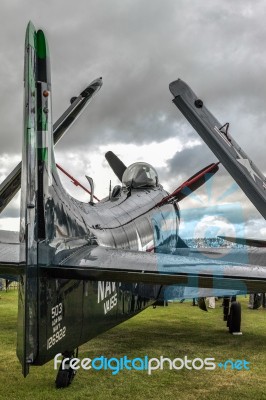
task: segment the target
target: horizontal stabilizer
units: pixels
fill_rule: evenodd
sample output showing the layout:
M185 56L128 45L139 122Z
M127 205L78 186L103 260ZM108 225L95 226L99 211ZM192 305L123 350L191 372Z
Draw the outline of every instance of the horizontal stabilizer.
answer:
M8 244L0 243L0 267L3 263L4 264L8 265L19 264L20 260L20 244L16 244L12 243L13 244Z
M19 232L14 231L0 230L0 243L5 243L9 244L11 243L15 243L19 244Z
M18 232L6 231L2 230L0 233L0 272L1 278L6 278L10 279L10 275L11 276L15 277L24 271L25 261L25 246L19 243L19 237ZM9 275L7 276L3 275Z
M141 282L153 284L171 285L176 284L189 287L224 289L233 289L243 293L266 291L266 268L258 265L249 265L218 260L214 258L203 258L191 256L179 255L160 254L107 248L99 246L92 246L90 247L85 247L76 252L60 265L41 267L42 273L49 277L67 279L130 282Z
M173 102L179 109L220 161L231 175L264 218L266 218L266 181L265 177L229 134L229 123L221 124L209 111L202 102L185 82L180 79L169 84L169 88L174 97Z

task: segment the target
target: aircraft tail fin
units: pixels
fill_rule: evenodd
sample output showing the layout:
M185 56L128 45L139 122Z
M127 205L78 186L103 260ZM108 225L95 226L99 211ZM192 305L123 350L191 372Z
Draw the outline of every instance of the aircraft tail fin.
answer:
M24 113L24 135L22 155L21 188L20 247L20 259L24 261L24 268L21 272L19 282L18 331L17 354L22 366L24 377L28 374L30 365L44 362L44 356L51 352L47 343L47 335L53 332L54 327L50 324L51 310L58 301L58 293L55 279L43 278L41 274L40 266L48 266L55 262L59 263L66 255L69 250L76 246L81 246L87 243L86 237L87 233L86 227L79 210L80 203L67 194L60 181L55 163L52 119L51 80L48 43L42 30L36 31L31 21L27 26L25 46L25 68L24 72L25 88ZM43 301L47 305L49 295L51 307L42 307ZM96 91L101 83L94 82ZM87 92L81 95L86 96L92 94ZM59 303L64 306L63 300ZM44 325L44 329L39 328Z
M37 357L39 350L39 318L40 311L39 306L40 286L41 286L38 267L40 263L49 262L49 254L46 261L40 256L41 252L40 244L48 240L48 228L46 202L50 195L50 187L54 178L57 174L53 153L52 121L51 108L51 84L49 60L49 51L45 35L41 30L37 31L30 21L26 30L25 50L24 81L24 136L22 154L20 223L20 243L21 253L20 258L25 258L25 269L20 277L19 283L17 354L22 366L22 371L25 377L29 371L29 367Z
M36 114L37 109L36 94L36 83L37 79L36 72L36 32L33 24L29 22L26 33L25 44L24 85L24 133L22 153L21 192L20 227L20 234L21 258L25 257L26 267L20 277L18 309L18 327L17 354L22 366L22 371L24 376L28 375L30 360L37 355L37 327L36 322L37 308L37 257L36 212L37 172L36 135L37 129L36 125L37 121Z

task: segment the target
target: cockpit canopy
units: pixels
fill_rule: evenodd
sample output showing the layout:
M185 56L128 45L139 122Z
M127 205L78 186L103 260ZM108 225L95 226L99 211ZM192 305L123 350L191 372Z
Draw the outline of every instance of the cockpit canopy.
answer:
M122 183L123 187L131 188L135 188L154 187L158 186L158 176L156 171L150 164L143 162L138 162L132 164L127 168L123 174L122 179Z

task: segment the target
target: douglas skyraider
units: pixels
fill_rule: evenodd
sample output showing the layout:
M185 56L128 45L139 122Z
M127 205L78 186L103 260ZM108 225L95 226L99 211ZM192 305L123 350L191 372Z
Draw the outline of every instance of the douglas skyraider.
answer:
M71 197L64 189L59 178L54 156L54 145L63 135L102 86L102 78L96 79L77 97L71 98L71 105L56 123L52 125L51 84L48 46L44 33L29 23L26 34L24 82L25 86L24 113L24 134L22 154L22 161L0 186L0 213L21 187L20 231L17 235L4 231L0 232L0 272L2 277L19 281L17 354L21 364L24 376L28 375L30 366L42 365L55 357L59 353L69 359L75 356L75 349L92 338L133 316L148 306L162 301L170 285L177 285L175 293L182 297L186 288L186 297L200 297L199 304L205 309L204 297L217 293L221 296L231 296L242 293L266 292L265 241L246 240L246 244L253 246L248 252L249 260L243 263L241 250L232 251L223 259L223 249L205 249L205 255L188 248L179 235L180 212L178 203L203 184L218 170L218 163L211 164L194 175L170 194L162 188L156 170L146 162L138 162L128 166L109 150L105 157L121 184L114 187L102 201L95 201L93 180L89 178L91 186L91 196L88 203L81 202ZM174 97L173 101L206 142L256 207L265 219L266 213L265 178L231 137L228 131L228 124L222 125L212 116L204 105L184 82L180 80L170 83L170 90ZM65 362L59 369L56 380L57 387L69 386L76 372ZM230 332L240 332L240 305L232 301L228 322Z

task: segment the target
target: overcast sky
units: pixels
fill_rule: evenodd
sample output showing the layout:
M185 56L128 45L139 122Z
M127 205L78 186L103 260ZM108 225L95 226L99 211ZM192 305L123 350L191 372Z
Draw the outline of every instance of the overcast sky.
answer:
M104 153L109 150L115 151L126 165L141 160L149 162L158 170L160 181L170 192L197 171L216 159L211 152L172 103L172 96L168 88L170 82L179 78L186 81L221 123L230 122L230 133L265 174L266 170L265 150L266 138L266 26L265 21L266 1L227 0L205 1L175 0L81 0L77 1L49 0L2 0L0 7L0 75L1 101L0 114L1 120L0 141L0 181L5 177L21 158L23 95L23 72L24 38L27 22L31 19L37 29L43 29L48 37L51 56L53 92L53 116L54 122L68 106L70 97L79 93L96 77L103 76L103 87L79 120L56 147L56 160L86 186L85 174L94 177L96 196L103 197L107 195L110 178L113 185L117 182L104 158ZM265 222L222 167L210 186L201 188L193 198L180 202L181 212L194 225L198 215L199 221L206 218L207 208L214 221L214 204L234 210L240 203L245 223L245 234L255 237L266 236ZM0 229L18 229L19 201L18 196L2 214L0 220ZM71 183L62 178L69 191L77 197L87 201L87 195L75 189ZM229 213L229 224L239 224L234 219L234 212Z

